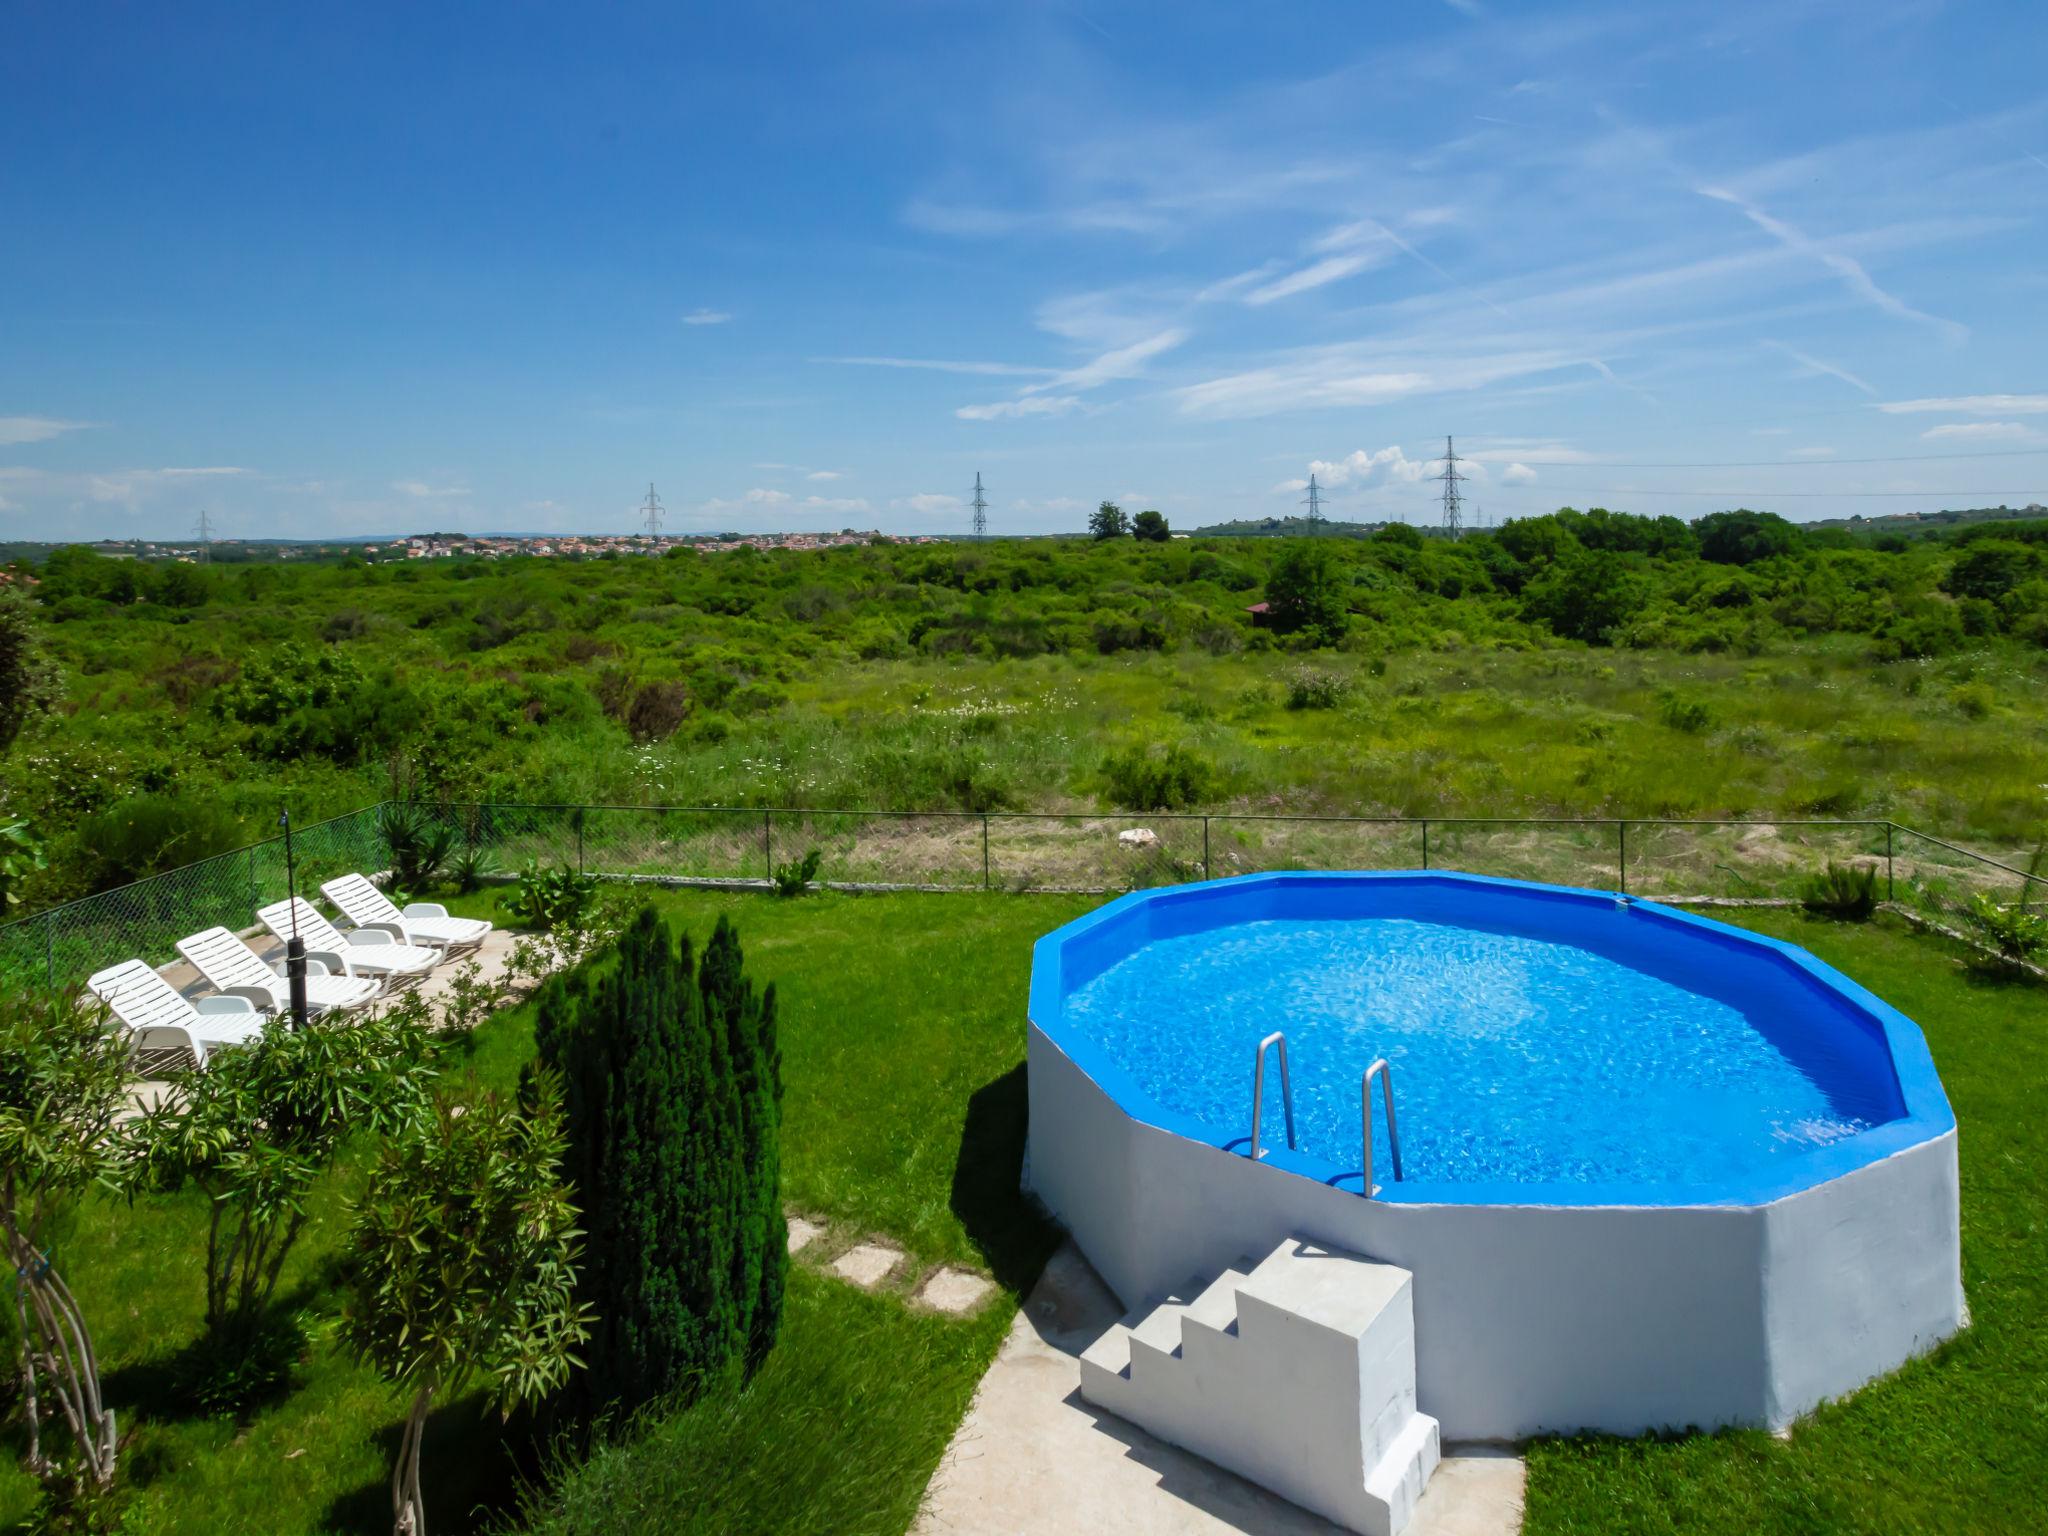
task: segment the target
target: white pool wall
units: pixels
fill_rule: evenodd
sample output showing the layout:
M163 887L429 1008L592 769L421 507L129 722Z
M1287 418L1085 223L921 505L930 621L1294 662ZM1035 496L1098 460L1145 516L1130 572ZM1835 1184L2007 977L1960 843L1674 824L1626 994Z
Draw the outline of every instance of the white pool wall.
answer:
M1440 1420L1447 1440L1515 1440L1537 1433L1758 1425L1777 1428L1928 1350L1962 1326L1956 1138L1953 1129L1807 1189L1762 1203L1671 1207L1396 1204L1375 1200L1133 1119L1034 1023L1029 1034L1030 1135L1026 1181L1125 1304L1133 1308L1294 1234L1400 1265L1413 1271L1420 1409Z

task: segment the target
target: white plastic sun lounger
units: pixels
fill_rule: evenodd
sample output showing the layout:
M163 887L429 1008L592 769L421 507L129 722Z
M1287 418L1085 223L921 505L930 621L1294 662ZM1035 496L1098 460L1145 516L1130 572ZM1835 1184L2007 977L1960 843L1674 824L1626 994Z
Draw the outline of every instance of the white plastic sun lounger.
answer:
M188 1051L197 1067L205 1067L209 1051L249 1044L261 1034L264 1020L246 997L222 995L189 1001L143 960L135 959L90 975L87 988L108 1006L137 1056L175 1050Z
M309 958L316 955L343 975L381 977L408 983L425 975L441 957L436 950L401 943L385 930L359 928L345 935L304 898L291 898L260 909L256 916L274 936L289 942L296 922L297 932L307 946Z
M177 942L176 948L219 994L245 997L261 1011L284 1012L290 1005L290 983L281 965L275 968L258 956L242 939L225 927L215 927ZM306 981L308 1009L313 1014L359 1009L382 991L380 980L337 973L325 960L308 956Z
M391 933L399 943L437 948L452 953L477 947L494 927L489 921L449 916L445 905L413 901L401 910L383 891L361 873L352 873L324 883L320 889L357 930L379 928Z

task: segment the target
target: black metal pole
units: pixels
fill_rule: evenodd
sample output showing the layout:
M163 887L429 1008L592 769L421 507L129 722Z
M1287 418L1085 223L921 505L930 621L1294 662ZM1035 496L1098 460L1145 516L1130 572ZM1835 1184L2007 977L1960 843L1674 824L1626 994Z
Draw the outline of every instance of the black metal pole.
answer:
M287 808L279 814L284 837L288 895L290 899L291 933L286 946L290 1008L295 1026L305 1028L309 1015L307 992L305 944L298 931L294 851L289 813Z

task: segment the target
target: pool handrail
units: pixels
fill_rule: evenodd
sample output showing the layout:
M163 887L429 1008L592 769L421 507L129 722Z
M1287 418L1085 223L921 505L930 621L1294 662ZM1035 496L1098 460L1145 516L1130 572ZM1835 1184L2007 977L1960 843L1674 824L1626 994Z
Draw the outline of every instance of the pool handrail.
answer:
M1364 1072L1361 1082L1361 1103L1363 1159L1363 1196L1369 1199L1375 1195L1371 1102L1371 1085L1376 1074L1380 1078L1385 1117L1388 1127L1395 1182L1404 1180L1403 1165L1393 1094L1391 1065L1383 1056L1374 1060Z
M1297 1145L1285 1033L1276 1030L1260 1041L1255 1057L1254 1090L1249 1156L1255 1162L1264 1155L1260 1145L1260 1131L1265 1063L1267 1049L1277 1044L1284 1117L1288 1150L1293 1151Z

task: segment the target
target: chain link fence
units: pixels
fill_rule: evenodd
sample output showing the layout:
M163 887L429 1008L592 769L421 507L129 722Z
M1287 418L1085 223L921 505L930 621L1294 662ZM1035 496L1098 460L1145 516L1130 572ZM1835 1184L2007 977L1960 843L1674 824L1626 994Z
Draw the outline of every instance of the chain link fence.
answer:
M1891 822L1309 817L1243 814L1060 814L488 804L414 806L446 824L453 852L485 880L509 880L531 865L682 884L761 885L817 852L816 881L832 888L872 890L1114 892L1263 871L1444 869L1621 891L1663 900L1792 901L1830 863L1872 870L1878 896L1982 943L1981 903L2048 905L2048 879ZM0 926L0 979L70 982L127 958L167 959L176 940L213 925L246 930L258 907L287 895L284 842L277 838ZM306 895L337 873L382 871L390 860L382 829L388 802L295 831L297 888Z
M0 984L77 982L99 969L140 955L157 963L169 959L176 940L217 925L241 932L254 924L256 909L290 894L284 838L278 837L55 907L0 927ZM353 869L383 869L386 850L380 828L381 804L292 831L298 891L315 891L320 882Z

